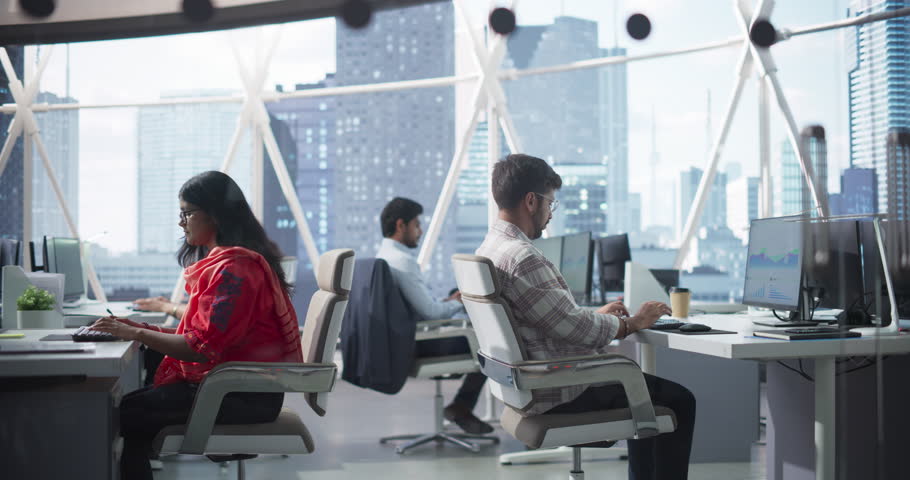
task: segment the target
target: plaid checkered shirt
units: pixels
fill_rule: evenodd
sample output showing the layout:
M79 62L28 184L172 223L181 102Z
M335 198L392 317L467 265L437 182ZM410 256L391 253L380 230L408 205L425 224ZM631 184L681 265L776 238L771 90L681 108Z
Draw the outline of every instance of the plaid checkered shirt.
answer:
M578 306L557 268L538 250L518 227L498 218L492 226L476 254L490 259L496 268L502 289L501 295L512 311L515 332L523 343L529 360L549 360L572 356L597 354L615 338L619 330L619 319L613 315L601 314ZM530 415L542 413L558 405L569 402L579 396L589 385L579 385L566 387L533 390L534 404L524 413Z

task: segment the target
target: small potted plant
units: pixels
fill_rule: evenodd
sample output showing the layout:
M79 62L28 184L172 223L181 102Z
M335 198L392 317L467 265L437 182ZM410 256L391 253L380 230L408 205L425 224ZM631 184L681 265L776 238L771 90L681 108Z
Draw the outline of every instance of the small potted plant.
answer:
M47 291L30 285L17 300L17 317L19 329L60 328L64 328L63 316L53 309L56 301L54 296Z

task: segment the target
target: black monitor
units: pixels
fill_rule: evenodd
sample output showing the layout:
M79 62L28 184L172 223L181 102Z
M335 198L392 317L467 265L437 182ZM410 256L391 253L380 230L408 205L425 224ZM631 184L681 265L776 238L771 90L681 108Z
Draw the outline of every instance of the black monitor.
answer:
M8 265L22 265L21 252L21 242L17 240L8 238L0 238L0 267Z
M591 231L562 236L562 256L559 268L562 275L574 297L580 303L586 303L590 301L591 284L593 263L592 258Z
M906 319L910 318L910 222L887 219L881 223L883 241L886 252L886 259L899 311L899 318ZM859 224L862 253L864 287L870 307L869 311L885 321L885 325L890 324L890 305L879 252L872 221L861 221Z
M624 290L625 263L631 260L631 251L627 234L607 236L596 239L598 256L599 256L600 278L601 293L604 297L607 291L620 292Z
M752 220L750 228L743 297L742 304L789 311L800 311L802 270L803 228L806 224L799 221L800 217L778 217L774 218Z
M676 269L650 269L651 273L664 289L669 293L669 289L672 287L676 287L680 286L680 271Z
M46 271L52 273L61 273L65 275L64 292L64 301L71 302L82 298L85 294L84 278L83 273L79 240L71 238L51 237L44 237L44 266Z
M803 224L805 245L803 251L804 286L809 290L809 295L818 299L818 306L823 308L842 309L862 308L864 290L862 258L860 252L860 233L859 222L852 219L826 222L808 222Z
M539 238L533 241L532 243L557 269L561 268L562 256L563 250L562 237L549 237L547 238Z

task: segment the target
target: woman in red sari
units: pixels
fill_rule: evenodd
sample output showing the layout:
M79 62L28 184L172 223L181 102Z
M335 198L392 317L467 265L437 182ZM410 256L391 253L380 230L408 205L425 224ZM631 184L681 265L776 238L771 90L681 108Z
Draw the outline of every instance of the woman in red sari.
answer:
M128 340L136 340L165 355L155 375L154 384L124 396L120 405L121 435L125 438L121 461L121 477L127 480L152 478L149 456L153 439L163 426L186 423L199 384L211 369L221 363L231 361L303 362L297 318L289 297L290 286L279 263L281 254L254 216L239 187L230 177L220 172L209 171L189 179L180 189L180 225L185 233L185 241L177 256L183 267L189 301L178 327L174 329L139 324L123 318L104 317L91 327ZM279 414L283 401L283 393L231 393L224 397L217 423L257 423L273 421Z

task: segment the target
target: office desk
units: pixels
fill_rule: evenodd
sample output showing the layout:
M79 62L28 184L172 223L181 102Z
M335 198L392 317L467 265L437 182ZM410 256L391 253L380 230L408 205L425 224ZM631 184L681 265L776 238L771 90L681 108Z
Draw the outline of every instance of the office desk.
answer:
M76 478L109 479L118 478L118 450L115 445L119 431L119 422L116 413L122 395L139 387L141 362L137 342L97 342L93 353L0 354L0 447L0 459L4 478L43 479ZM65 330L9 330L8 333L25 333L25 340L37 340L51 333L72 333ZM22 339L2 339L0 342L16 342Z
M645 330L629 336L627 340L639 343L641 347L641 361L643 372L655 373L655 346L727 359L763 361L767 360L810 359L814 361L814 403L815 479L834 479L836 474L835 456L836 372L836 361L838 357L906 354L910 352L910 334L891 337L864 337L839 340L815 340L791 341L760 338L750 335L753 330L773 328L752 325L750 315L735 314L731 315L703 315L690 317L690 321L709 325L717 329L737 331L737 334L719 335L682 335L669 332ZM779 466L770 464L776 456L771 451L768 456L769 465L768 474L771 479ZM784 402L786 398L769 395L769 408L774 411L773 401ZM771 377L779 374L779 369L769 369L769 386L778 379ZM769 447L774 442L769 437Z

